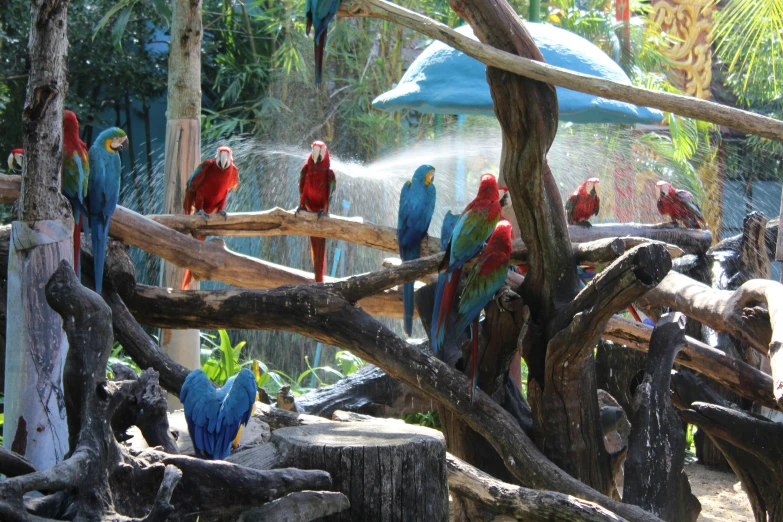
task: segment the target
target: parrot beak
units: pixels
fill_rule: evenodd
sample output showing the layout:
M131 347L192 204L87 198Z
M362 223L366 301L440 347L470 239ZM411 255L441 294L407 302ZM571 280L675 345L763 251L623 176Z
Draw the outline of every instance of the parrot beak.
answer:
M502 208L503 208L507 207L510 203L510 194L507 187L501 187L499 188L500 196L499 200L501 207Z
M312 156L313 160L316 164L320 162L323 158L323 154L322 147L318 146L314 146L312 149Z
M220 169L224 170L229 167L231 163L231 159L229 153L225 151L219 151L218 154L217 163Z
M434 182L435 176L435 172L436 171L432 170L426 173L425 180L425 185L428 186L432 183Z
M119 152L125 149L128 143L128 139L127 136L123 136L116 138L112 139L111 147L114 151Z

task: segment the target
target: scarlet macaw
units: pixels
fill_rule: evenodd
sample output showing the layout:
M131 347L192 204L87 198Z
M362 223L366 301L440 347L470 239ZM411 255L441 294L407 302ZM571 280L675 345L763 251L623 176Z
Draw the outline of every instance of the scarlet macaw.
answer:
M215 158L206 160L196 167L188 181L183 208L185 214L190 215L194 210L206 220L206 215L218 213L226 217L225 209L229 192L239 187L239 179L238 170L233 161L232 150L225 145L217 148ZM186 269L181 288L185 291L192 281L192 272ZM204 237L195 238L203 241Z
M119 153L127 144L128 139L126 133L120 128L114 127L105 130L99 134L94 143L88 151L88 159L90 167L90 178L88 186L88 201L89 223L91 230L93 257L94 257L95 287L97 293L101 294L104 267L105 253L107 245L110 220L119 199L121 176L121 162Z
M22 148L17 148L12 150L8 157L7 161L9 172L9 174L20 174L22 170L24 152Z
M181 389L180 400L183 404L189 433L197 456L205 459L224 460L229 456L232 443L238 436L242 426L246 426L253 411L257 390L255 378L251 370L244 368L238 374L227 379L223 387L216 389L203 371L199 368L188 375Z
M338 11L341 0L306 0L306 35L309 35L311 28L314 28L314 42L315 64L316 68L315 79L316 86L320 86L322 77L323 61L328 25Z
M328 213L331 197L336 187L336 178L334 171L330 169L330 156L326 144L320 141L313 141L312 146L312 151L301 170L299 186L300 200L297 211L304 210L312 212L318 212L319 217L324 214ZM310 237L311 254L316 282L323 282L326 260L326 238Z
M402 262L417 259L421 256L421 241L427 234L434 211L436 199L436 188L433 182L435 169L429 165L422 165L415 172L412 180L406 182L401 189L398 217L398 226L397 231L399 251ZM414 304L414 282L408 282L403 285L404 319L404 331L409 337L412 331Z
M699 208L696 204L693 196L690 192L681 189L677 190L667 181L661 180L656 183L660 193L657 203L658 212L664 216L669 215L673 223L677 224L680 220L688 228L692 228L699 229L706 224Z
M512 225L504 218L496 226L477 262L469 274L458 305L458 312L456 336L472 323L471 334L472 345L471 358L471 403L472 403L477 383L478 363L478 320L480 313L506 281L512 248Z
M432 350L437 354L445 335L445 327L456 293L463 265L480 251L491 234L501 217L502 206L507 202L508 194L506 187L498 188L496 178L490 174L484 174L481 178L477 196L464 210L455 226L445 252L443 264L447 267L445 277L439 279L435 299L431 329ZM503 196L498 198L502 190Z
M63 125L63 143L64 151L62 177L62 192L72 205L74 219L74 269L77 275L81 275L80 254L81 234L85 217L88 215L87 202L89 175L90 171L87 145L79 138L79 122L74 112L65 109Z
M565 204L567 220L569 225L579 224L585 226L590 226L589 220L591 216L599 214L600 200L596 192L596 185L600 183L599 178L593 177L586 180L570 195Z

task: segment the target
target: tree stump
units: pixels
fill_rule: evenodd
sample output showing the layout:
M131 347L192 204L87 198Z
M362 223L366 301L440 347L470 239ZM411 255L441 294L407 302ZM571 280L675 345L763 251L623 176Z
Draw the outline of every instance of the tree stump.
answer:
M328 423L278 429L272 433L272 442L277 445L282 456L282 466L294 465L301 469L328 470L333 478L333 487L347 496L350 501L350 509L326 518L329 521L424 521L429 522L448 521L449 515L445 441L441 433L430 429L398 422L364 422L360 423Z

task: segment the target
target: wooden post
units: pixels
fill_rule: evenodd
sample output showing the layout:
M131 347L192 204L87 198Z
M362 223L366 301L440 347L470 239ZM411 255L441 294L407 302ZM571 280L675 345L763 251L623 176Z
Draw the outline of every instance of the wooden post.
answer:
M201 65L200 56L202 35L202 5L200 0L173 0L173 8L168 83L164 181L165 185L163 211L167 213L181 213L188 178L201 160L200 136L201 88ZM200 367L200 343L198 330L161 330L160 342L162 349L176 361L190 369ZM179 289L184 275L184 270L164 261L161 266L160 286ZM182 407L176 397L169 395L169 408L173 410ZM199 284L193 283L190 287L197 289Z
M8 274L8 298L4 445L30 460L39 470L47 469L62 459L68 449L68 434L62 383L62 369L68 346L61 319L46 303L44 286L63 259L73 263L72 244L73 221L68 203L60 193L60 168L62 160L62 132L63 102L67 89L65 74L67 55L67 0L32 0L29 45L29 80L23 115L25 161L23 168L18 220L12 224Z

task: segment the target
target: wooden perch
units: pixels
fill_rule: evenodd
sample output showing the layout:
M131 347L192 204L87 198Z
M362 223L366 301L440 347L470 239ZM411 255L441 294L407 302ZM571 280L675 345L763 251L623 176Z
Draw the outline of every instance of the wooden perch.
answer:
M403 26L442 42L490 66L546 83L605 98L627 102L639 106L647 106L680 115L729 127L743 132L783 142L783 122L775 119L701 99L631 86L549 65L540 61L524 58L481 43L457 32L447 26L429 18L384 0L343 0L339 14L343 16L354 17L366 16L380 18Z
M687 477L683 472L685 443L685 434L679 417L671 403L670 379L672 367L677 353L685 343L685 319L679 312L663 315L656 326L652 335L644 377L635 392L634 403L635 408L625 464L623 501L637 505L669 522L695 522L701 509L699 502L691 492Z
M239 517L238 522L309 522L313 520L320 520L330 515L344 511L350 507L350 502L344 494L335 492L326 492L304 491L289 494L282 498L268 503L264 505L247 511Z
M763 280L752 280L745 283L735 291L714 290L683 275L672 272L659 285L644 296L639 302L644 306L666 306L679 311L719 332L726 332L762 353L770 355L773 384L773 394L778 404L783 401L783 321L783 285L775 281Z
M781 410L781 406L776 402L772 393L772 378L767 374L756 369L740 360L728 356L719 350L686 336L685 345L677 354L676 362L700 373L720 383L745 398L773 409ZM602 335L603 338L641 352L647 352L653 330L653 327L614 315L609 321Z
M712 233L707 229L702 230L673 227L670 223L654 224L619 223L593 224L589 227L577 226L569 226L569 235L574 243L586 242L611 237L627 238L626 247L630 248L644 239L659 241L668 244L676 245L685 252L691 254L703 254L708 250L712 242ZM670 250L672 257L680 257L673 254L675 253Z

